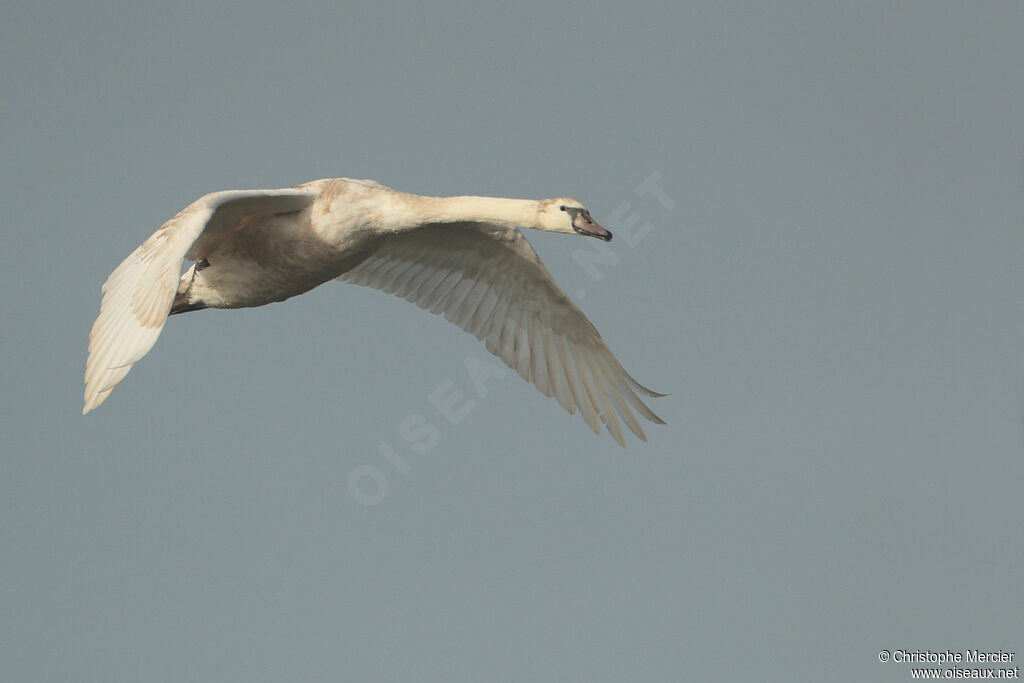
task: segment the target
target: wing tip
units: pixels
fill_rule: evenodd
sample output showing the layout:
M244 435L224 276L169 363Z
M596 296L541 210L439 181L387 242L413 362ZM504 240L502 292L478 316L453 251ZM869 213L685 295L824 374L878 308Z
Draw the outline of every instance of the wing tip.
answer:
M651 398L662 398L670 396L670 394L656 392L644 386L630 376L627 375L630 385L636 390Z
M91 391L91 387L87 387L85 397L82 413L83 416L100 406L108 397L114 387L104 390L98 391Z

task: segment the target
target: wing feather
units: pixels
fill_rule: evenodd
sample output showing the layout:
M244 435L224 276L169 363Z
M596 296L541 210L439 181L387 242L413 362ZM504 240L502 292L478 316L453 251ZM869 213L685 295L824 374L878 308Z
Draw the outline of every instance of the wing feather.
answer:
M213 250L230 230L249 217L297 211L311 204L317 194L308 190L282 189L218 192L204 196L184 209L164 224L117 267L103 285L100 312L92 327L85 375L84 414L100 405L136 362L152 348L161 332L175 295L184 258L200 259Z
M625 444L620 418L639 439L647 440L634 411L653 423L664 424L636 394L654 397L662 396L640 385L622 368L592 324L555 283L535 252L518 230L489 224L465 223L428 226L390 237L361 264L338 279L396 295L445 318L484 341L485 347L547 396L552 396L571 415L577 411L592 430L600 434L602 422L617 443Z
M589 394L581 377L577 356L569 351L567 340L562 336L559 340L562 352L562 357L570 369L569 374L569 380L577 403L580 407L581 413L589 427L596 433L601 433L597 407Z

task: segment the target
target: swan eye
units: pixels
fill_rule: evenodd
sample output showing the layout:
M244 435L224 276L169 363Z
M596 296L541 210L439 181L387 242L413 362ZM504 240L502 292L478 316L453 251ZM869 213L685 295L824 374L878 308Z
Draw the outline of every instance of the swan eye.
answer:
M566 212L567 208L565 205L561 205L560 208L560 210L564 212L565 210Z

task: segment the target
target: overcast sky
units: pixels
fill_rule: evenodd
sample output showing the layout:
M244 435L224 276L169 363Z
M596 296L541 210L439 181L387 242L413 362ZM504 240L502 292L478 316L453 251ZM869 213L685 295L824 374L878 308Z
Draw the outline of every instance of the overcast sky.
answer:
M1021 589L1024 450L1024 3L637 3L373 3L105 3L75 1L0 5L0 121L5 435L0 465L0 678L7 680L909 680L908 663L879 663L879 651L981 649L1024 652L1024 598ZM595 265L579 254L595 241L527 232L560 286L578 301L631 375L669 397L651 402L666 423L624 450L511 373L477 392L465 365L493 360L475 338L399 299L352 285L330 284L282 304L241 311L203 311L171 318L156 346L95 413L80 415L87 339L106 275L162 222L207 191L286 186L332 175L369 178L416 194L578 198L617 235L611 257ZM407 419L434 427L436 446L418 449L402 438ZM458 395L466 414L453 425L430 397Z

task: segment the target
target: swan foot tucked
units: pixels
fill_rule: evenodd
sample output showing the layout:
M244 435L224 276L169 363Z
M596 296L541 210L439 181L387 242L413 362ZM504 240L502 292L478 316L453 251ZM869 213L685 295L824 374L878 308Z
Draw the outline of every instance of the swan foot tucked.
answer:
M168 315L173 315L198 310L202 310L209 307L204 303L189 303L185 297L180 298L176 297Z
M204 258L192 265L182 276L180 281L170 310L167 315L173 315L208 308L206 303L199 301L191 301L192 290L195 278L197 272L209 266L209 261Z

